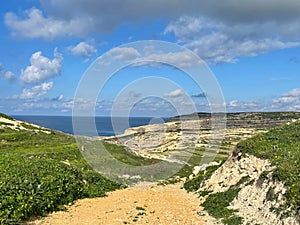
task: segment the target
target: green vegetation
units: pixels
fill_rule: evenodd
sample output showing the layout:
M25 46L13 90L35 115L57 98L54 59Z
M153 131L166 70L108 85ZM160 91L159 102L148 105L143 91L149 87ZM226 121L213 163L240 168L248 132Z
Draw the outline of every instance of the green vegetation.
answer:
M161 162L161 160L155 159L150 159L141 157L141 156L130 153L128 149L127 151L124 146L120 146L111 144L104 142L103 143L103 144L105 148L113 157L119 161L129 165L138 166L155 164L156 163Z
M1 117L11 120L15 120L15 119L5 114L1 113L0 112L0 117Z
M122 187L118 184L108 180L98 173L94 172L84 159L79 151L75 140L72 136L64 134L60 132L52 131L48 134L33 126L27 125L25 130L14 130L0 125L0 171L1 175L0 180L0 224L17 224L34 216L42 216L52 211L64 209L64 205L71 203L77 199L89 197L98 197L105 196L106 192ZM25 127L22 122L21 126ZM110 147L115 149L115 146Z
M203 148L196 148L193 153L185 165L183 165L181 169L168 179L160 182L159 185L165 185L172 184L180 182L183 178L190 177L188 176L192 174L194 166L199 166L199 161L200 163L203 159L203 155L205 151L205 149ZM187 181L185 185L185 189L189 191L193 191L191 186L194 186L195 190L194 191L198 190L200 184L203 179L209 178L214 171L215 170L228 158L228 150L224 150L226 153L223 152L222 146L221 145L221 150L216 156L214 160L214 161L219 162L223 162L218 166L209 167L209 171L208 174L203 175L203 172L200 172L197 177L191 180ZM210 173L211 169L213 171ZM198 189L197 187L198 184Z
M145 158L134 153L125 147L112 144L95 139L87 139L82 137L78 137L78 142L80 143L81 149L85 149L82 152L85 158L94 169L108 176L112 179L120 183L132 184L138 181L149 181L156 180L159 178L151 176L154 174L158 174L158 176L163 176L166 171L163 167L157 166L153 169L150 170L142 166L153 165L157 165L162 160L155 159ZM156 169L157 171L153 170Z
M300 113L298 112L251 112L247 113L226 113L226 115L227 119L231 120L232 119L238 119L238 117L242 117L244 119L254 119L258 120L265 119L286 120L296 119L300 118ZM209 113L192 113L194 114L180 116L176 116L169 119L169 121L173 121L186 120L193 119L197 117L202 118L210 118L212 115ZM219 114L222 115L222 114L223 113Z
M245 183L245 182L249 180L249 177L243 177L237 184L232 186L226 191L213 194L210 194L202 205L207 212L212 216L218 219L222 219L223 224L230 225L237 225L242 224L243 220L243 218L239 217L234 214L237 210L229 209L228 207L233 200L238 194L241 189L241 185Z
M193 192L197 191L200 187L200 184L205 180L210 178L214 171L218 169L221 165L215 165L217 166L212 166L208 167L205 171L200 171L200 173L194 178L184 183L184 188L189 192Z
M145 208L137 206L136 209L137 210L141 211L145 211Z
M239 143L234 151L235 155L239 153L254 155L259 158L268 159L275 168L273 171L266 171L261 174L257 184L262 183L267 179L272 179L276 181L280 181L284 183L287 190L284 195L285 203L277 208L271 209L283 216L292 216L300 210L300 169L299 165L300 161L300 120L287 125L273 128L267 133L262 133ZM244 219L235 215L235 210L227 208L237 195L243 186L252 185L255 180L249 180L249 177L243 177L237 184L232 186L225 192L211 194L211 192L206 190L198 193L201 196L208 196L202 205L209 214L216 218L221 219L224 224L242 224ZM184 188L188 191L197 191L204 180L209 179L216 168L209 167L194 178L189 180L184 184ZM300 114L294 113L257 113L248 116L255 116L259 118L266 118L279 119L298 118ZM267 193L266 199L270 201L275 201L278 197L273 188L270 188Z
M205 148L196 148L187 163L182 167L180 171L179 171L174 175L181 177L181 178L186 177L187 177L191 174L192 174L193 169L195 166L199 166L199 161L200 163L203 159L203 157L205 150ZM215 156L214 161L218 162L221 161L223 162L224 161L228 158L228 150L225 150L226 153L223 152L222 146L221 145L221 149L217 155Z
M132 221L134 222L138 222L139 218L142 218L145 214L146 216L146 209L143 207L137 206L136 209L138 211L135 217L134 217Z
M4 122L0 122L0 125L11 126L14 124Z
M0 183L0 221L5 224L14 222L15 223L28 218L31 216L44 215L49 212L55 210L63 209L63 205L70 203L75 200L80 198L100 196L104 196L106 191L114 190L119 186L105 179L98 174L93 174L80 170L76 167L70 166L56 160L44 158L38 156L26 157L19 155L13 156L1 156L0 161L0 170L1 174Z
M235 152L240 152L254 155L260 158L269 159L272 165L276 166L276 168L273 172L272 177L275 180L285 183L287 190L284 195L286 199L286 204L281 207L281 211L289 208L293 211L300 211L300 166L299 168L300 160L300 122L295 122L288 125L275 128L266 133L257 135L252 138L246 140L239 143ZM268 196L272 199L274 197L271 190ZM262 178L267 176L265 173Z

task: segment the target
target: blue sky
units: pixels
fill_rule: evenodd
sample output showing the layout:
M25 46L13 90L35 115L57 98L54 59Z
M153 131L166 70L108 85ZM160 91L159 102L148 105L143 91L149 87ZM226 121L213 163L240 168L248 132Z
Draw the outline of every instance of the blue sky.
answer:
M9 114L71 115L73 107L76 103L75 94L80 81L91 64L104 53L113 52L124 58L131 57L136 53L134 49L118 47L131 42L146 40L160 40L177 44L192 51L205 61L219 84L223 94L227 111L300 111L300 0L268 0L264 1L254 0L237 1L233 0L217 1L191 0L187 1L177 0L145 0L141 1L129 0L25 0L21 1L11 0L2 3L0 9L0 111ZM96 115L110 115L117 97L122 92L121 106L135 116L171 116L179 113L172 103L173 101L185 110L179 112L189 113L187 101L192 101L197 111L209 111L209 103L206 98L209 94L196 85L184 72L169 66L158 66L140 65L140 66L125 68L117 73L106 83L95 104ZM155 80L132 85L136 80L153 76L164 78L166 83L157 84ZM172 62L182 64L185 60L177 55L165 54L164 57L172 57ZM87 99L82 99L80 104L84 107L89 104ZM168 85L173 82L177 85Z

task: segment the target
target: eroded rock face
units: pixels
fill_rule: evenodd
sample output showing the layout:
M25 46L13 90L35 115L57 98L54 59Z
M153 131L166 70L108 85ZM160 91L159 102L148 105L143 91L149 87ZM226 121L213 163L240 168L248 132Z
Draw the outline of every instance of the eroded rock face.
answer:
M242 186L238 194L230 204L228 208L237 210L236 215L243 218L245 224L284 225L299 225L299 221L296 217L280 218L281 215L273 212L271 208L277 208L284 203L283 198L286 189L283 183L279 182L274 182L271 178L273 168L268 160L265 160L249 155L244 156L238 155L228 159L221 167L217 169L209 179L201 183L198 192L202 192L207 191L211 194L227 191L231 186L237 185L240 180L244 177L248 177L248 181ZM202 203L206 200L208 196L200 198ZM268 196L271 190L272 191L273 199ZM268 174L265 177L261 177L262 173Z
M233 114L228 117L226 130L222 144L215 149L210 142L212 133L210 127L210 121L208 116L203 117L198 120L191 120L187 118L183 120L178 120L174 119L170 122L163 124L145 126L126 130L125 134L114 137L102 138L106 141L125 146L136 154L145 157L169 160L168 155L172 154L183 155L194 151L194 149L210 149L224 155L226 159L231 154L237 143L254 135L260 132L266 132L268 128L284 124L291 121L290 113L271 114L255 113L242 113L240 114ZM238 194L230 204L229 208L237 210L236 215L243 218L243 224L290 225L299 225L300 218L292 217L282 219L278 214L275 213L270 209L278 207L283 203L283 196L286 190L283 183L274 182L271 178L273 168L269 161L248 155L236 155L230 157L220 168L215 171L209 179L201 183L198 192L210 193L204 197L200 197L203 203L208 195L221 192L226 192L230 187L238 184L242 178L248 177L248 181L240 186L241 189ZM201 171L206 170L205 164L194 166L189 179L193 178ZM204 212L202 215L207 224L221 224ZM261 177L264 172L270 174L262 179ZM292 113L292 116L296 116L300 117L299 113ZM270 191L272 191L274 198L270 199ZM213 166L208 163L207 166Z
M219 145L212 144L211 141L214 137L214 133L207 126L207 119L203 120L176 122L170 122L162 124L151 125L127 129L124 134L113 137L102 137L101 139L108 142L127 147L132 152L143 157L161 159L170 161L173 157L167 157L172 154L176 156L174 158L180 158L180 155L191 154L197 149L201 149L204 151L211 152L211 154L217 153L222 154L226 157L233 148L240 140L250 137L259 132L264 132L264 129L252 128L228 128L223 130L225 137L223 144L220 140Z
M204 188L214 193L227 191L231 186L236 184L244 177L248 176L250 180L258 179L262 172L267 171L271 171L273 168L267 160L260 159L253 156L249 156L245 157L237 156L239 157L232 157L225 162L219 169L214 172L210 179L206 181L202 184Z
M196 149L211 150L212 153L220 152L227 156L239 141L250 137L259 132L265 132L269 128L284 124L288 122L293 118L300 118L300 113L291 113L288 112L284 113L230 113L226 115L226 129L225 129L219 131L225 135L221 146L214 146L210 141L215 133L211 129L212 123L210 114L200 113L199 118L195 120L196 116L194 115L170 118L170 122L162 124L155 124L127 129L124 134L113 137L101 137L102 140L127 147L132 152L144 157L171 160L166 157L172 153L178 155L192 152Z

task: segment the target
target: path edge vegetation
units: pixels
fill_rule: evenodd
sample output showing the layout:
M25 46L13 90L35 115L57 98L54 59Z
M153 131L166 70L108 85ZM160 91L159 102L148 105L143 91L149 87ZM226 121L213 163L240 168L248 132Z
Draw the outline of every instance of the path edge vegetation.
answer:
M57 131L37 127L28 123L18 121L4 114L0 114L0 116L12 122L0 123L0 224L20 224L33 217L45 216L52 211L65 210L65 206L71 204L76 200L84 198L105 197L107 192L126 187L125 186L109 180L93 170L83 157L80 152L74 137L70 135ZM16 121L19 123L14 125Z
M259 158L269 160L271 164L275 169L271 171L266 171L262 173L259 179L263 182L266 181L282 182L286 189L282 203L278 208L271 208L272 211L279 215L281 219L291 216L295 217L300 215L300 131L300 119L282 126L271 128L268 132L257 134L250 138L239 142L231 155L241 155L243 156L252 155ZM238 225L243 223L243 219L235 214L236 210L234 210L227 208L232 201L238 194L241 189L241 187L247 180L245 176L238 184L231 186L227 191L213 194L209 192L197 192L203 182L211 177L214 171L219 168L222 164L216 168L214 167L208 167L205 171L201 171L197 176L192 179L188 180L184 183L184 187L187 191L195 192L200 196L207 196L206 200L201 204L207 212L216 219L220 219L225 224ZM269 190L266 197L269 202L277 198L272 195L272 190Z

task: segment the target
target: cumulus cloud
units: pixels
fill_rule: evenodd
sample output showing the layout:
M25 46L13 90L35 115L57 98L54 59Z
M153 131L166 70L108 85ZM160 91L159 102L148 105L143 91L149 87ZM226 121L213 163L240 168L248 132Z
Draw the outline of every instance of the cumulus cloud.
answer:
M183 90L181 89L177 89L168 93L164 94L165 97L179 97L184 95L185 94Z
M24 88L22 94L18 97L21 99L29 99L38 98L47 94L49 90L53 87L53 82L50 82L46 83L46 82L39 85L33 86L32 88L28 89Z
M119 47L111 49L105 56L106 57L100 56L107 61L101 63L105 64L110 64L112 59L115 60L121 60L133 63L133 67L146 65L156 67L158 67L166 63L177 68L187 68L199 65L203 65L203 61L192 52L187 50L170 52L164 52L156 48L149 43L149 46L142 50L138 50L132 47Z
M118 47L110 50L107 54L108 56L114 58L112 59L123 60L130 60L135 59L140 56L140 54L135 48L129 47Z
M12 81L14 81L16 78L14 74L15 73L10 72L12 71L7 71L4 76L5 76L6 79Z
M97 50L93 45L86 42L80 42L75 46L71 46L68 48L71 53L72 54L77 57L82 57L87 58L96 53L97 53Z
M246 0L242 2L234 0L221 1L217 0L191 0L187 3L181 0L145 0L141 1L129 0L102 1L96 0L40 0L41 4L40 9L32 8L17 14L11 12L5 13L5 24L10 29L13 36L21 38L40 38L51 39L64 36L77 36L81 37L96 33L102 34L116 30L123 23L139 23L151 19L161 19L172 20L164 31L165 34L174 33L180 43L194 51L206 61L210 63L236 62L240 56L253 56L270 51L300 46L300 0L268 0L264 1L258 0ZM72 48L75 55L86 57L94 53L95 49L83 42ZM118 57L130 57L130 55L122 55ZM137 52L126 52L131 55Z
M64 109L75 109L75 111L84 111L93 108L97 105L97 102L92 101L92 100L81 98L78 98L74 99L70 99L63 103L62 105Z
M149 61L153 61L158 63L162 63L166 62L173 66L180 68L188 68L194 66L203 64L203 61L199 59L190 51L179 51L179 52L159 53L150 54L137 59L138 61L142 60Z
M295 35L299 28L300 2L297 0L268 0L264 1L256 0L246 0L241 3L240 1L232 0L221 1L217 0L205 1L207 0L189 0L189 2L178 0L145 0L141 1L129 0L116 0L112 1L104 0L100 1L96 0L40 0L41 4L41 9L34 8L23 12L23 17L12 13L5 14L5 24L12 30L12 34L20 37L37 38L51 38L69 35L83 36L93 33L104 33L114 31L121 23L134 23L141 22L148 19L157 19L161 18L174 19L184 15L189 15L193 16L198 15L214 18L234 26L238 22L245 24L256 23L263 23L266 21L272 21L279 29L283 30L281 25L285 26L287 35ZM189 30L194 28L190 25ZM290 24L288 27L284 24ZM264 30L258 30L260 33Z
M59 18L71 18L80 15L87 17L91 15L95 17L97 22L101 24L101 21L106 21L111 26L121 23L123 21L133 21L151 18L165 17L169 18L184 14L203 14L220 18L227 21L252 21L254 20L259 21L272 18L274 20L286 20L295 18L299 18L300 10L300 4L298 0L287 0L283 2L279 0L268 0L264 1L256 0L245 0L242 5L239 1L233 0L228 0L224 1L214 0L209 1L203 0L189 0L188 5L186 1L178 0L168 1L170 0L145 0L141 1L129 0L102 1L94 0L79 0L75 1L71 0L49 0L51 1L42 0L41 2L43 7L50 13ZM108 27L102 27L99 27L109 29Z
M4 67L1 65L0 66L0 79L1 77L3 78L10 81L15 81L16 79L16 78L14 73L10 71L6 71Z
M54 57L52 60L44 56L42 56L42 52L40 51L39 51L31 55L30 61L31 65L22 70L21 73L20 79L24 82L30 84L34 84L43 82L53 77L60 75L62 66L61 64L63 60L63 56L55 49L54 53Z
M12 35L19 38L37 38L52 39L58 37L71 35L81 36L88 31L84 23L88 23L87 18L74 18L70 20L58 19L50 17L44 17L43 13L41 10L34 8L24 11L24 17L19 17L14 13L9 12L5 14L5 22L6 26L12 30Z
M268 106L266 105L263 106L261 103L254 101L246 101L232 100L226 104L226 108L228 112L236 112L243 111L247 112L252 111L259 111L263 109L267 109Z
M273 103L272 108L276 109L292 111L296 111L300 110L300 88L297 88L292 90L287 93L283 94L277 99L273 100Z
M286 32L290 23L286 26L282 25L282 29L278 29L277 24L275 23L240 24L233 25L203 17L198 17L182 16L177 20L170 23L166 28L164 34L173 33L184 46L188 47L198 54L201 58L210 63L218 63L223 62L232 63L237 61L237 58L244 56L255 56L259 54L274 50L282 49L300 46L300 41L288 41L294 39L291 37L287 37ZM300 24L297 31L300 35ZM268 33L263 31L268 30Z

